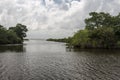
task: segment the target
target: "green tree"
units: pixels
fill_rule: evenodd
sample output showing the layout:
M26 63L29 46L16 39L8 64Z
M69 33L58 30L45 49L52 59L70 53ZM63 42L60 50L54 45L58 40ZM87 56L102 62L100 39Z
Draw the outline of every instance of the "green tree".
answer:
M112 26L114 30L116 37L117 35L118 40L120 40L120 12L118 15L113 17L114 18L110 20L112 20L111 23Z
M113 29L113 28L108 27L104 27L102 28L98 28L90 32L89 36L93 47L104 48L108 48L115 47L117 45L117 41L114 30Z
M8 35L7 38L9 41L8 42L9 44L22 43L22 41L16 34L13 30L9 30L7 31Z
M0 24L0 29L3 28L2 24L1 26Z
M113 17L108 13L100 12L101 13L94 12L92 12L88 15L90 15L90 18L85 19L86 27L86 29L92 30L97 28L100 27L107 27L110 26L108 27L112 26L111 23L111 21Z
M7 31L4 27L0 26L0 44L7 44L8 42L7 35L8 37L7 32Z
M27 30L26 26L21 24L17 24L17 26L15 27L11 27L7 30L4 26L0 25L0 44L15 44L22 43L23 42L23 38L27 36L26 35Z
M88 32L89 34L88 30L80 30L76 33L75 34L72 39L71 44L75 47L79 47L84 48L88 46L89 44L89 36Z
M26 33L28 30L26 26L21 24L17 24L16 27L10 27L9 30L13 30L19 38L23 41L24 37L26 37Z
M83 47L87 47L86 46L88 47L95 48L113 48L119 45L117 44L120 43L120 12L118 15L114 16L113 16L108 13L100 12L101 13L93 12L92 12L88 15L90 15L90 17L86 19L85 20L86 25L84 30L81 30L76 33L75 34L72 38L71 42L73 46Z

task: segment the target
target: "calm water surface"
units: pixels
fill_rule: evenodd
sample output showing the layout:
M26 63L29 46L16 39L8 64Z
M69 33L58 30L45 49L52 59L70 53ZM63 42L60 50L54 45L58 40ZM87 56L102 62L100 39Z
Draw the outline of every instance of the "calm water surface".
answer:
M51 42L38 40L32 40L24 42L24 45L12 45L0 46L0 80L120 80L120 51L118 50L71 50L67 48L66 47L64 43Z

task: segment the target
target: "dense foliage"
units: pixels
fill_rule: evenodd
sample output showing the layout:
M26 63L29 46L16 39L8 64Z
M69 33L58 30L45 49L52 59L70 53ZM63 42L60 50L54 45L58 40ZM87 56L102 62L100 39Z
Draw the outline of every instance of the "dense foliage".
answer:
M66 41L68 41L70 46L71 44L73 47L84 48L120 48L120 14L116 15L118 16L113 16L108 13L100 12L101 13L93 12L92 12L88 15L90 15L90 17L86 19L85 18L85 23L86 25L84 30L80 30L74 34L74 36L70 39L64 38L66 39L52 39L52 41L56 41L54 40L58 41L60 40L61 42L61 40L65 42Z
M21 24L17 24L15 27L11 27L8 29L7 29L1 25L0 26L0 44L18 44L23 42L23 38L26 37L26 32L28 31L26 26Z
M76 33L72 38L72 40L70 44L71 44L75 47L86 48L119 48L120 44L119 45L120 41L120 14L116 15L118 16L113 16L108 13L101 12L99 13L95 12L91 12L90 15L90 17L86 19L85 20L86 25L84 30L81 30Z

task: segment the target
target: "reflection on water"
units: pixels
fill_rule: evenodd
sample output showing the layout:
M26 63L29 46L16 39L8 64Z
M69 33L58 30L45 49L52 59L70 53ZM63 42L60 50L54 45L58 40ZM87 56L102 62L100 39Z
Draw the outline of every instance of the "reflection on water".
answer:
M87 49L89 50L81 49L83 50L78 49L70 50L67 48L66 47L64 43L51 42L35 40L30 40L29 42L25 42L26 45L23 45L23 46L26 50L20 53L14 51L8 50L8 51L1 54L0 55L0 80L120 80L120 51L118 50L95 50L97 49L91 50Z
M84 51L89 53L93 53L97 54L95 53L100 54L111 54L115 53L116 54L117 52L117 55L120 51L120 49L84 49L76 48L72 48L66 47L66 52L83 52Z
M25 47L22 46L24 45L4 45L0 46L0 52L4 52L8 51L15 52L25 52Z

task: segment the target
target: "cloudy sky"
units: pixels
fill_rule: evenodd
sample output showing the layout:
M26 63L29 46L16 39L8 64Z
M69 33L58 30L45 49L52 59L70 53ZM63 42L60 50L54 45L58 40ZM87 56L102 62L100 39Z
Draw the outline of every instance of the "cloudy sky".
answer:
M21 23L27 26L29 30L28 34L28 38L48 38L52 37L53 38L58 38L65 37L75 34L73 33L80 29L83 29L85 25L84 23L84 19L87 17L88 17L89 12L97 11L98 12L102 11L112 13L110 14L115 15L119 13L120 11L120 0L0 0L0 24L3 25L7 27L14 26L18 23Z

